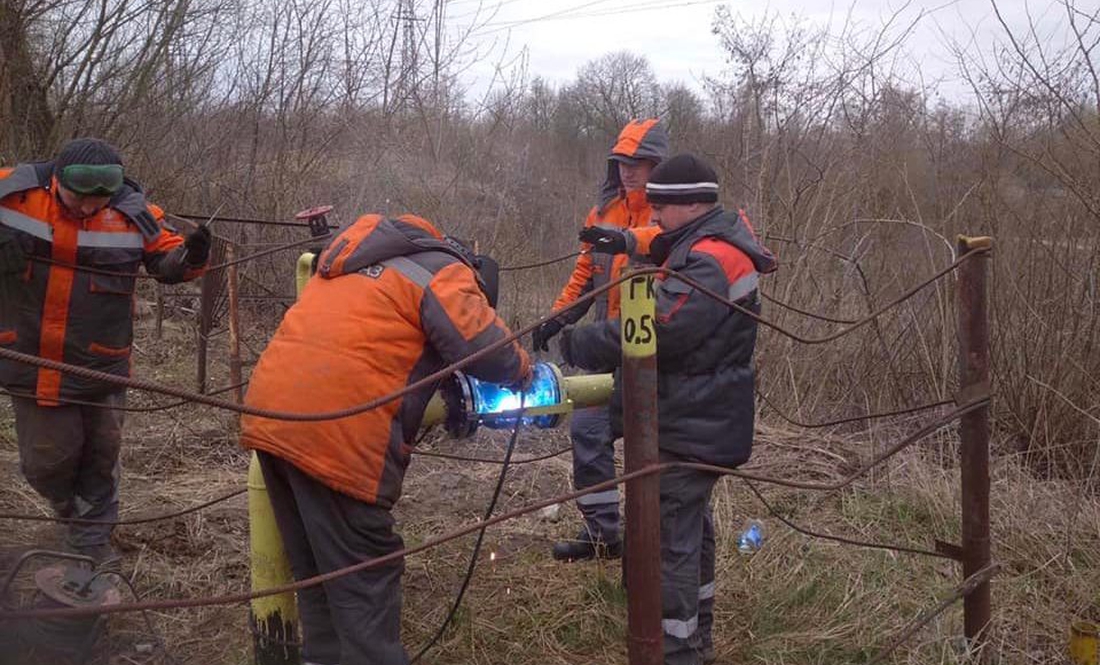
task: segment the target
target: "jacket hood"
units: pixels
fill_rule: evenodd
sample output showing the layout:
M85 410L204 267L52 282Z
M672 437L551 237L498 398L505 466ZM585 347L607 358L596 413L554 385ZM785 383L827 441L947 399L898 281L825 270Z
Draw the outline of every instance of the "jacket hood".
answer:
M412 215L404 215L393 219L374 214L361 216L357 221L337 235L322 252L318 262L317 273L324 278L332 278L356 272L391 258L429 251L437 251L449 254L470 266L470 261L450 245L436 228L425 219Z
M618 156L633 159L644 159L658 164L668 156L669 141L667 132L657 117L643 120L632 120L623 128L608 155L606 180L601 185L599 196L599 207L602 212L620 193L622 186L618 169Z
M758 240L745 212L741 210L734 212L725 210L718 206L676 231L658 234L651 243L650 256L655 263L662 265L677 246L682 242L690 242L692 246L700 239L710 237L722 239L737 247L749 257L757 271L764 274L774 272L779 267L775 255Z

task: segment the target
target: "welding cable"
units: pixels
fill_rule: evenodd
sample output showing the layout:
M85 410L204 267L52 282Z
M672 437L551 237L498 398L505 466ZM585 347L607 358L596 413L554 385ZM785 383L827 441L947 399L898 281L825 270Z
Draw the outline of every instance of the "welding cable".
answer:
M552 265L561 262L589 253L588 250L582 250L551 259L533 263L504 266L500 267L498 271L503 272L519 271L541 267Z
M415 664L439 641L452 621L459 607L474 573L487 527L479 529L475 544L464 579L450 610L432 638L428 641L410 661L410 665ZM481 522L485 522L491 519L503 487L510 460L516 444L522 423L522 414L524 410L525 393L520 390L520 404L516 414L516 421L509 440L495 488Z

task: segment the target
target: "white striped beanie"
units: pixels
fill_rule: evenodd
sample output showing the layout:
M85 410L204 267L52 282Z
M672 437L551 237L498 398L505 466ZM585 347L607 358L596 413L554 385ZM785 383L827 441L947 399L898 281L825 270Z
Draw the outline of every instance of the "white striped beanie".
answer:
M685 205L695 203L715 203L718 199L718 185L716 172L706 163L692 154L682 153L665 160L652 170L646 186L646 198L650 204L674 204Z

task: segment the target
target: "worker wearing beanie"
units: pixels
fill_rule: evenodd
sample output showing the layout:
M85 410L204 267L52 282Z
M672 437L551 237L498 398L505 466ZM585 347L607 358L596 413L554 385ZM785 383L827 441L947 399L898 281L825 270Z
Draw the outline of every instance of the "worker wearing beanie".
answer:
M658 437L661 462L691 461L733 468L748 461L752 446L754 413L754 379L753 358L757 329L755 319L713 299L676 278L660 276L656 283L656 326L658 382ZM743 211L729 212L718 205L718 179L713 169L697 157L685 154L670 158L654 169L645 188L653 219L662 231L651 242L649 255L652 262L687 276L755 313L759 311L758 275L776 270L776 259L757 239ZM709 501L717 475L675 467L663 473L660 482L662 595L665 665L696 665L714 660L711 632L714 596L714 530ZM562 331L561 350L567 363L589 370L603 370L621 362L620 321L614 319ZM614 427L621 432L621 401L612 410Z
M117 150L101 140L88 138L69 141L52 161L26 163L0 170L0 347L123 377L129 376L135 279L132 275L141 265L160 282L175 284L201 275L210 249L210 234L204 227L184 238L163 225L163 210L146 202L141 187L127 177ZM114 385L9 360L0 360L0 383L12 397L21 468L29 484L50 502L57 516L110 522L118 519L119 458L124 414L112 408L125 405L125 391ZM102 563L118 560L109 541L112 528L109 524L71 524L68 535L69 547ZM99 406L65 404L72 398Z
M578 258L571 277L553 306L554 311L563 310L583 295L620 277L628 262L627 253L647 254L649 241L660 230L650 225L650 210L645 198L645 182L650 172L667 154L668 138L663 125L655 118L631 121L623 128L607 159L607 176L601 187L598 204L589 211L581 237L584 253ZM602 557L615 558L621 555L622 543L620 532L619 495L617 487L583 496L576 502L586 524L575 539L553 544L552 552L555 559L569 561ZM615 476L613 438L607 406L574 411L570 426L573 455L574 486L580 490L611 479ZM594 318L598 321L619 317L619 290L612 289L585 305L568 309L539 327L534 334L534 349L548 351L548 341L566 325L578 321L595 304ZM622 245L618 255L607 252L604 236L610 235ZM623 235L629 229L637 233Z

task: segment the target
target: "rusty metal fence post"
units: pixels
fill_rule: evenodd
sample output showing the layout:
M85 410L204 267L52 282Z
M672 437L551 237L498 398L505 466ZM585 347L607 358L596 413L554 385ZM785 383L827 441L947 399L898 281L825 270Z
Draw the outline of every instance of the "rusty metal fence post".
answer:
M235 386L234 391L234 398L237 403L243 403L242 376L242 364L240 354L240 334L238 276L237 265L232 263L237 257L237 246L231 243L227 243L226 252L226 259L230 264L227 269L228 316L230 384Z
M963 404L990 394L990 371L987 284L988 258L994 241L986 237L973 238L958 236L957 243L959 255L978 250L983 252L960 266L957 285L957 302L959 361L959 403ZM989 565L991 559L990 544L989 405L961 416L959 427L961 446L961 536L963 577L968 578ZM964 633L969 642L976 643L982 638L991 618L991 599L990 584L986 580L964 599ZM983 654L980 658L985 663L989 658Z
M625 487L626 555L624 562L628 604L628 661L630 665L661 665L663 658L661 615L659 474L652 474L627 482ZM622 283L621 339L623 352L624 438L625 472L630 473L658 462L656 329L654 324L655 304L652 275L632 277Z

